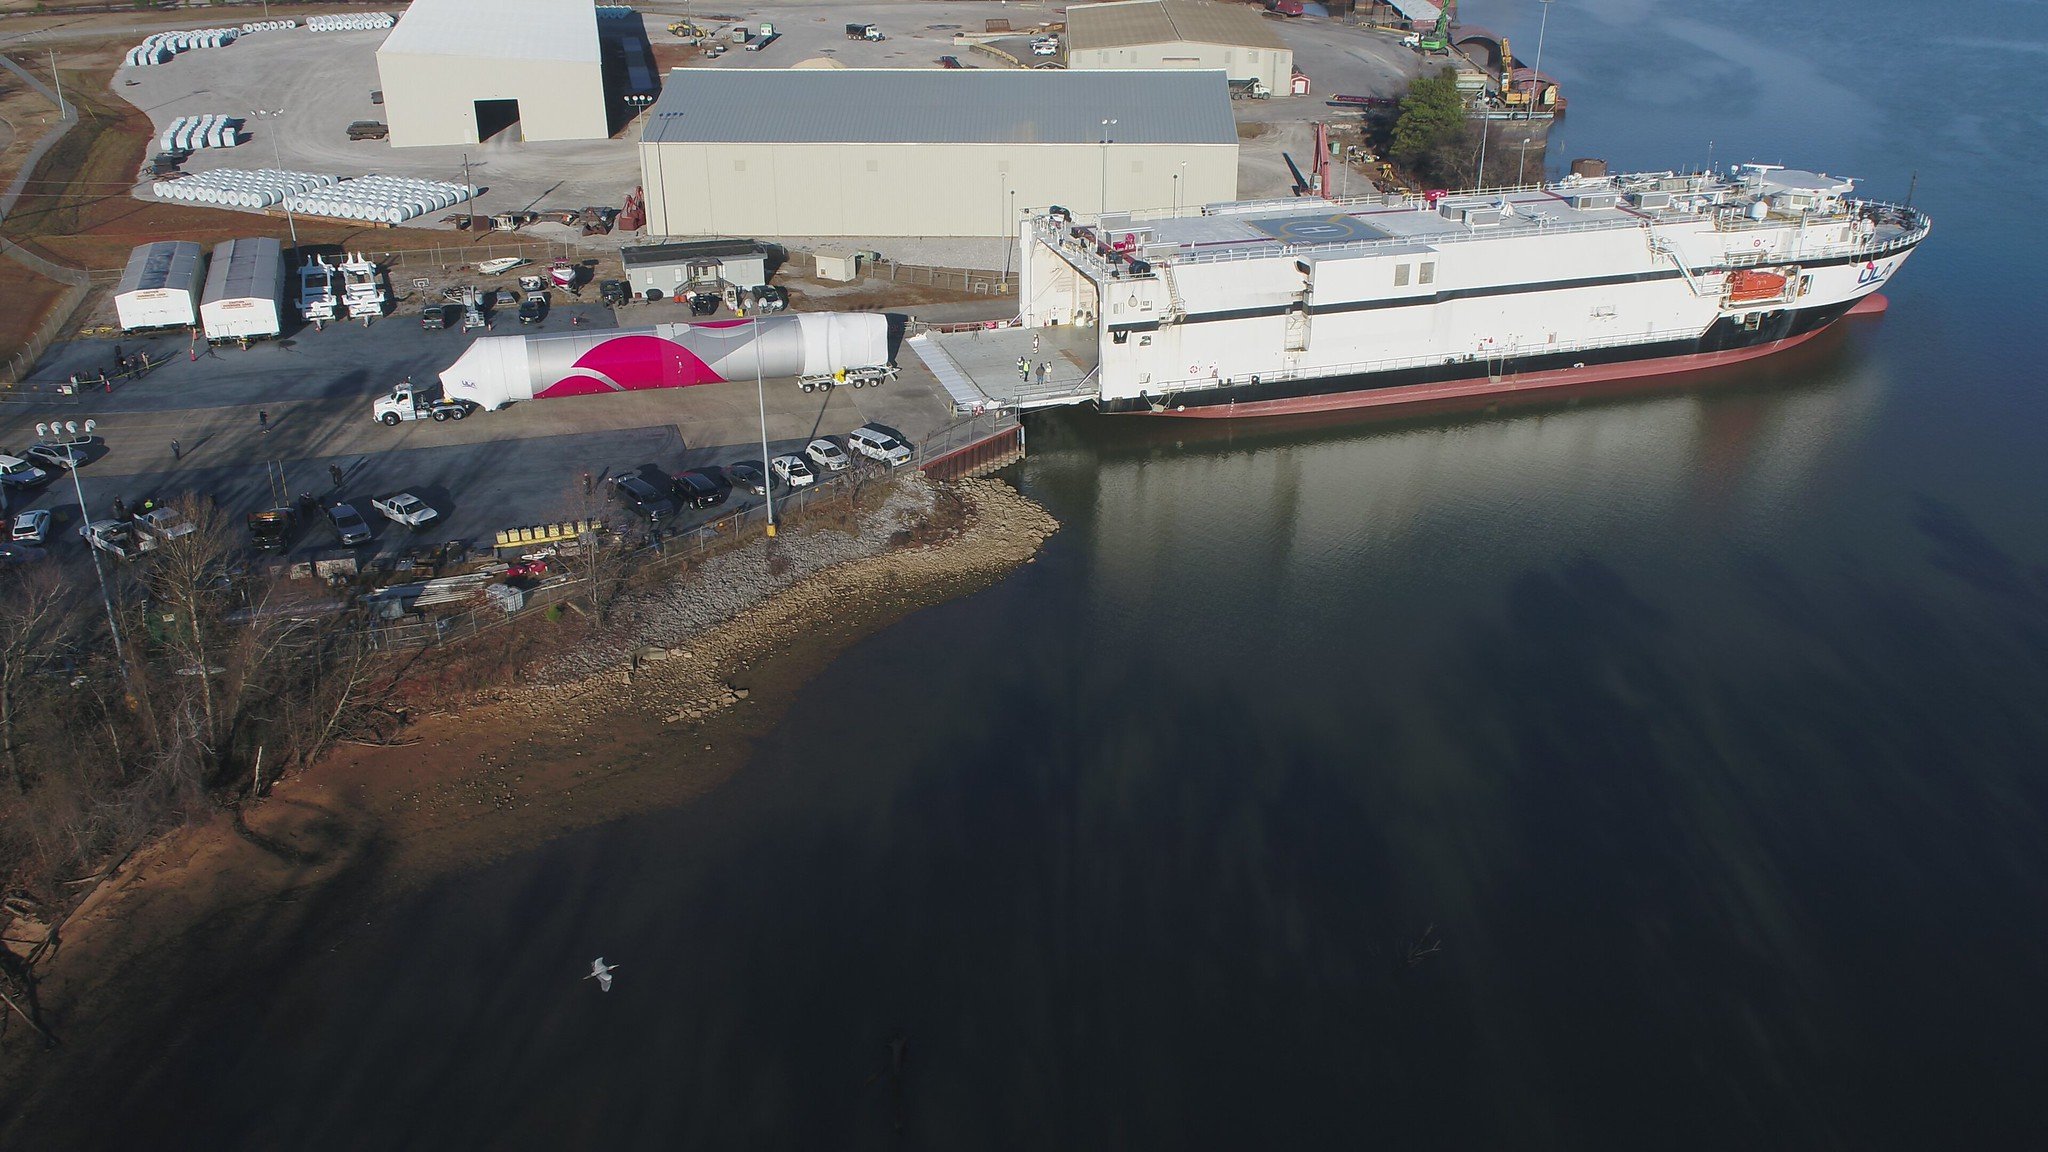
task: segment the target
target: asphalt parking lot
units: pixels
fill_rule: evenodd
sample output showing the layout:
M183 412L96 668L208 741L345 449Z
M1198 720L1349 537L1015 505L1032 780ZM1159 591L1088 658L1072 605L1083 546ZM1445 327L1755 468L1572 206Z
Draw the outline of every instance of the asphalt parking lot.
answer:
M0 444L17 451L38 438L36 423L92 421L107 450L78 471L78 490L62 473L32 493L10 492L9 511L50 507L58 519L54 555L84 558L76 537L79 490L94 518L105 517L117 496L130 505L194 494L214 501L234 519L307 492L323 503L350 499L372 522L376 534L362 556L386 555L453 539L487 550L497 530L586 515L603 507L606 478L649 467L669 473L761 457L761 403L766 400L770 453L795 452L816 435L839 435L870 421L889 427L912 443L953 420L950 401L914 356L902 356L903 375L883 387L804 394L793 380L769 380L760 394L750 381L650 392L531 401L449 422L415 421L389 428L372 419L372 401L407 376L429 386L476 334L421 331L413 314L400 314L373 323L307 328L248 349L192 350L182 338L75 341L54 347L33 380L48 385L85 372L96 382L71 396L18 394L0 408ZM415 532L371 514L368 500L410 490L441 513L434 525ZM96 384L99 369L111 366L117 344L124 355L149 349L158 367L107 392ZM593 329L618 326L610 311L592 303L557 311L539 331L566 329L571 308ZM665 530L677 531L760 500L736 490L722 507L679 515ZM299 554L331 549L334 537L318 522L300 536ZM625 314L633 327L676 318L669 310L634 307ZM643 533L647 524L615 507L604 513L616 524ZM520 331L516 321L492 334Z

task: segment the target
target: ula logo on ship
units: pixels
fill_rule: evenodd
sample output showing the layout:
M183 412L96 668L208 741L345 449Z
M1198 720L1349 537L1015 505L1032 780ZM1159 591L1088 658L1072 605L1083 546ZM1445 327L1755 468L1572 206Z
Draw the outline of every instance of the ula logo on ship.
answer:
M1859 287L1882 282L1892 271L1893 263L1888 261L1882 268L1873 261L1868 261L1859 272L1857 283Z

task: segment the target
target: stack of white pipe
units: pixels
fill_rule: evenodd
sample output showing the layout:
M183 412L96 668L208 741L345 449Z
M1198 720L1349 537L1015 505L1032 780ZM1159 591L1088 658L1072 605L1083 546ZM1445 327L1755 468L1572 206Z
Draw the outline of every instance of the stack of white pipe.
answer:
M219 48L232 43L241 33L238 28L223 28L174 31L153 34L127 53L124 59L125 66L149 66L166 62L180 52L202 48Z
M158 139L159 149L166 151L194 151L204 148L232 148L241 144L240 120L223 115L208 114L197 116L182 116L173 120Z
M386 224L398 224L425 214L447 208L470 198L472 190L450 183L380 175L372 175L313 189L288 197L287 205L293 212Z
M296 29L298 23L294 20L270 20L244 23L240 27L240 31L245 34L261 31Z
M637 18L639 14L637 10L627 5L616 5L598 4L595 9L597 20L623 20Z
M316 32L387 29L395 25L395 18L386 12L360 14L320 15L309 17L305 24L308 30Z
M337 183L334 176L270 169L247 170L217 169L179 179L153 182L152 193L161 199L233 208L258 209L270 207L300 194Z

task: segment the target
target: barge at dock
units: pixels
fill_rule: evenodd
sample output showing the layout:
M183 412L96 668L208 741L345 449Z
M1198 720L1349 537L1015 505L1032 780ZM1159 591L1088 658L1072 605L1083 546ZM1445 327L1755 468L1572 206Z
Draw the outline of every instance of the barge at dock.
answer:
M1796 346L1847 314L1882 310L1881 289L1930 230L1929 218L1911 207L1856 199L1848 179L1751 163L1727 172L1574 177L1549 185L1486 192L1215 204L1183 210L1110 215L1084 224L1057 208L1031 222L1020 241L1019 325L989 331L921 333L910 342L962 405L1022 409L1090 402L1109 412L1234 417L1432 403L1661 376L1742 362Z

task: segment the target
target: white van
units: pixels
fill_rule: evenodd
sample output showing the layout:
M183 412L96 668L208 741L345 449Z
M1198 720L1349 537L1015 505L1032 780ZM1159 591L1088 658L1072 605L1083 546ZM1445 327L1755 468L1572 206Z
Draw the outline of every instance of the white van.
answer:
M892 467L899 467L911 461L912 454L909 448L892 435L872 425L867 425L856 429L847 435L847 444L856 452L870 459L885 463Z

